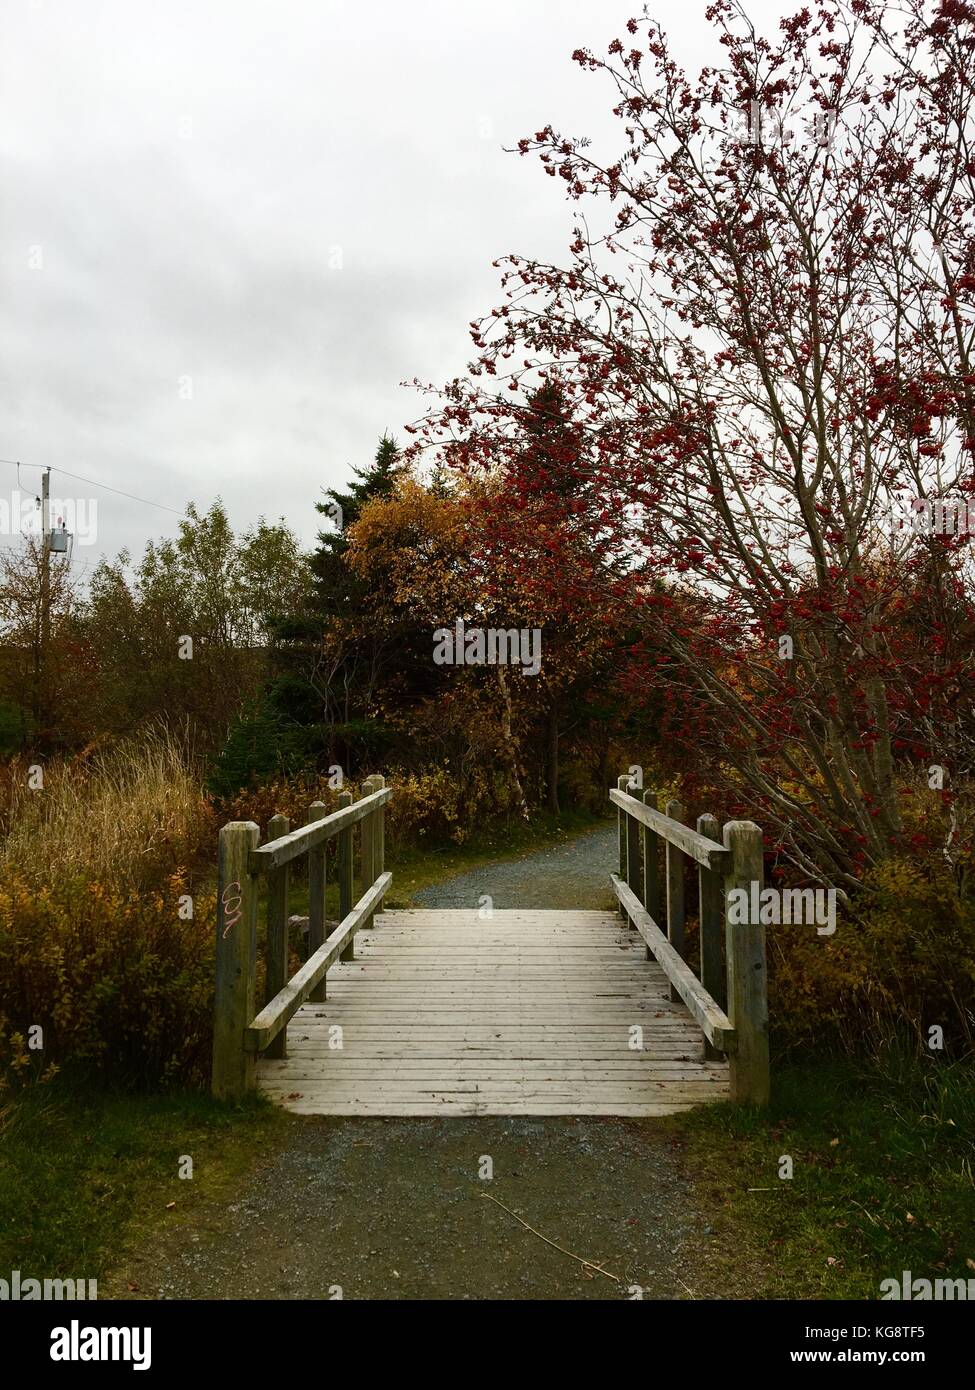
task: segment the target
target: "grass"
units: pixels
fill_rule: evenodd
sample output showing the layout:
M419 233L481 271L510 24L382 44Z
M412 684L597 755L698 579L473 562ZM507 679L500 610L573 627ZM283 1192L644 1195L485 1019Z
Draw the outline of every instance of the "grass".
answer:
M767 1115L729 1106L710 1106L674 1119L673 1131L711 1222L704 1261L709 1284L694 1291L703 1297L878 1299L881 1281L911 1269L915 1277L971 1278L975 1272L975 1074L970 1064L920 1061L891 1051L874 1063L835 1059L788 1064L775 1068L773 1103ZM778 1176L784 1155L792 1159L792 1180Z
M0 808L0 826L6 832L0 852L0 869L15 868L40 884L82 878L127 888L155 885L167 873L186 866L187 852L215 840L215 822L190 759L170 732L161 728L147 730L138 738L66 759L52 759L43 766L43 787L32 787L27 760L15 759L3 770L5 802Z
M255 1150L263 1147L283 1120L282 1113L259 1099L242 1106L228 1106L194 1093L164 1097L72 1091L58 1082L29 1090L0 1110L0 1277L20 1268L24 1277L101 1278L142 1232L180 1218L200 1200L232 1191L234 1181L252 1166ZM179 1178L180 1159L187 1154L193 1161L193 1179Z

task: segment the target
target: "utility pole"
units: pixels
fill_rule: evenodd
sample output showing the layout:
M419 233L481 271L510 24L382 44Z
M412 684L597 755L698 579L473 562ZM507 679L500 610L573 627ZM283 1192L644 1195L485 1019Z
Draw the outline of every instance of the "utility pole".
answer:
M42 478L42 498L41 515L42 525L41 616L40 647L38 667L38 681L35 714L40 724L44 722L43 716L46 710L46 693L44 687L47 671L50 629L50 468L46 468Z

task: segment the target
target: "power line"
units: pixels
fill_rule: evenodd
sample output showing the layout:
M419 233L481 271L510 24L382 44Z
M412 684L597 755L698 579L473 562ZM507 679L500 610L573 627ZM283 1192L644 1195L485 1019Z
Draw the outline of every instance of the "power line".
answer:
M49 471L65 476L140 503L160 509L182 517L184 512L164 504L159 503L150 499L146 499L91 479L57 467L51 467ZM4 463L17 467L47 467L41 465L23 464L18 460L0 459L0 463Z

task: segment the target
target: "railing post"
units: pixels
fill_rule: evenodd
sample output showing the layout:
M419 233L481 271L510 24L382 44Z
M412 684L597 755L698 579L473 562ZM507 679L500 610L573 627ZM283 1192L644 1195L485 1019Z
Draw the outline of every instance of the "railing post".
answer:
M717 871L698 865L701 983L722 1010L726 1008L726 980L722 957L721 930L722 885ZM720 843L720 826L716 817L708 813L700 815L697 821L697 833ZM713 1059L722 1055L705 1040L705 1056Z
M326 886L326 841L308 851L309 918L308 945L309 958L323 944L326 934L325 928L326 914L325 906ZM307 823L323 819L327 814L327 807L322 801L315 801L308 810ZM325 976L308 997L311 1002L320 1003L326 1000L326 981Z
M662 926L660 891L659 856L658 839L656 832L647 826L641 826L643 845L643 863L644 881L643 904L658 928ZM657 792L645 789L643 796L644 804L657 810ZM646 958L652 960L652 951L646 946Z
M761 1106L768 1105L770 1090L765 934L758 909L764 879L763 842L761 829L752 822L743 821L726 824L722 843L732 852L732 863L724 882L728 1013L736 1034L736 1050L729 1058L731 1100ZM735 895L734 903L728 900L733 891Z
M339 833L337 841L337 871L339 895L339 921L343 921L353 907L353 841L354 827L349 827ZM340 956L341 961L355 960L354 935ZM351 792L343 791L338 798L339 810L354 803Z
M286 864L268 872L265 959L265 1003L269 1002L284 987L289 977L289 920L288 905L290 881L290 866ZM287 1055L287 1030L283 1027L266 1049L265 1057L283 1060ZM290 819L282 814L275 814L268 823L268 839L273 840L287 834L290 829Z
M375 877L378 878L385 871L385 806L381 806L376 814L375 865ZM381 775L375 774L372 779L375 791L385 790L385 778Z
M233 822L224 826L219 833L216 926L216 975L211 1088L214 1095L223 1099L239 1098L253 1088L255 1054L244 1046L244 1032L254 1017L256 946L256 885L248 867L248 855L259 844L259 828L254 822Z
M633 816L626 814L626 882L633 893L643 904L643 875L641 861L641 825ZM633 788L628 788L629 794L633 795Z
M684 872L683 852L668 841L665 847L665 862L667 917L667 933L670 943L683 959L685 955L684 927L685 923ZM683 821L684 808L679 801L673 800L666 803L665 814L668 818L678 821ZM680 1002L681 996L672 984L670 995L672 1002Z
M619 878L627 882L627 822L629 818L622 807L617 807L618 821ZM618 790L625 793L629 791L630 777L628 773L619 777L617 783ZM620 914L629 925L627 914L622 904L618 904L618 910Z
M377 877L376 866L377 830L375 812L371 812L361 821L361 874L363 895L371 887ZM362 783L362 799L366 798L376 790L375 777L369 776ZM374 926L371 914L363 923L363 927L369 929Z

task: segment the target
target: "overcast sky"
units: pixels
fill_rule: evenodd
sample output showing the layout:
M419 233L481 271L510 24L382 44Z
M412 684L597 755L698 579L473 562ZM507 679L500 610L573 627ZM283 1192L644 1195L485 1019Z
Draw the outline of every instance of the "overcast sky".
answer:
M368 461L384 428L398 435L422 407L403 379L447 380L470 358L468 322L499 301L495 258L510 250L563 259L572 221L559 184L505 148L549 121L572 135L612 130L612 89L570 61L577 45L601 51L639 5L606 0L372 0L0 0L0 458L24 461L21 482L33 493L43 464L70 470L175 508L223 497L237 526L283 515L307 544L315 538L319 489L346 481L350 464ZM176 530L177 516L54 476L53 494L98 498L98 544L75 549L80 563ZM715 58L701 0L655 5L689 67ZM763 22L797 6L756 0L750 13ZM16 485L15 469L0 464L0 496Z

